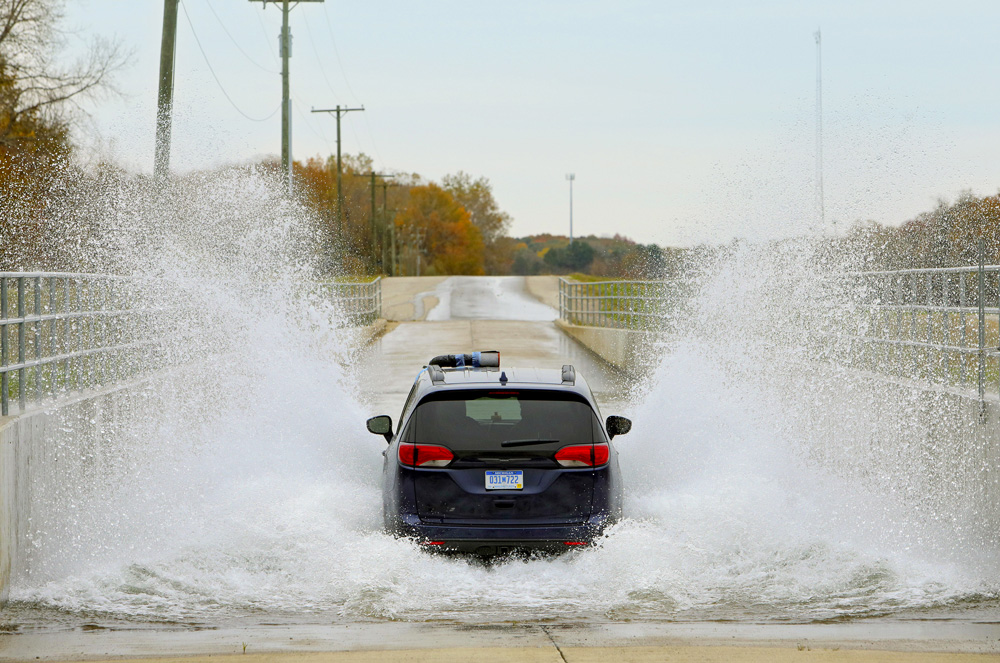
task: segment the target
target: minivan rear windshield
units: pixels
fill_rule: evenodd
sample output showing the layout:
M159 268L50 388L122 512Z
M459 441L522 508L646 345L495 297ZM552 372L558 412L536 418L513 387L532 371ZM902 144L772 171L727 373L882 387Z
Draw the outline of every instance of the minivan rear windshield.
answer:
M431 395L417 406L401 439L406 442L444 445L454 451L479 451L490 450L521 451L534 453L550 451L571 444L586 444L607 441L599 420L589 403L575 394L551 390L515 390L498 389L450 391Z

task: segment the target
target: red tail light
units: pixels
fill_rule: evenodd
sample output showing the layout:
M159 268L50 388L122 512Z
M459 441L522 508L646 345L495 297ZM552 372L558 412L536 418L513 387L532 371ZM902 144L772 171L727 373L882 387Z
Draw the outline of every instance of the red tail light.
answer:
M554 457L559 464L565 467L596 467L606 464L609 459L609 448L607 444L596 444L592 445L576 445L564 447L558 450Z
M563 541L564 545L571 546L579 546L588 545L587 542L581 541Z
M398 453L399 461L405 465L423 467L445 467L453 460L454 456L452 452L444 446L400 443Z

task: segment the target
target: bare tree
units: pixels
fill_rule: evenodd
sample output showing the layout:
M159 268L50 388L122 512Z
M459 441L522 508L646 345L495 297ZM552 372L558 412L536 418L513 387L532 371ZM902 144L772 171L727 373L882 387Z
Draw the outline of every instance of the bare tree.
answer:
M68 46L73 34L63 26L64 0L0 0L0 144L8 145L17 140L17 126L26 119L40 120L51 129L65 129L69 115L74 107L78 110L81 99L112 90L110 75L124 64L128 55L118 42L95 38L86 43L82 54L75 61L65 64L58 59Z

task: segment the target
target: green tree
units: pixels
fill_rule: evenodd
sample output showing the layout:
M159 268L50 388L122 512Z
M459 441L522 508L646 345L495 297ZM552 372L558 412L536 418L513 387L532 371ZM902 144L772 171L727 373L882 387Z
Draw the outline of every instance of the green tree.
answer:
M594 248L587 242L579 240L563 248L552 248L544 254L544 262L557 269L583 272L588 270L596 255Z

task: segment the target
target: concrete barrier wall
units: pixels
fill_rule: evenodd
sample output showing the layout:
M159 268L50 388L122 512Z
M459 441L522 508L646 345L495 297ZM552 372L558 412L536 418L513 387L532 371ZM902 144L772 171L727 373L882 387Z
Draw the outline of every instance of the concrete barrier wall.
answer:
M40 538L35 530L58 529L66 524L58 521L64 501L74 501L84 512L89 501L101 499L119 470L143 452L135 441L148 439L142 430L143 425L156 425L149 412L195 412L199 406L197 389L147 389L149 382L179 380L179 376L166 372L103 390L81 394L17 416L0 418L0 606L8 599L11 580L30 572L33 556L62 554L57 550L37 550ZM374 325L348 330L347 343L359 348L375 339L385 330L386 322L380 319Z
M560 319L555 322L559 328L613 366L624 371L637 374L645 372L649 365L658 362L649 362L647 354L656 338L648 333L634 330L594 327L569 324Z
M34 493L41 484L42 472L52 478L55 462L62 461L57 470L64 478L86 479L80 468L81 463L92 463L96 458L93 441L104 437L103 432L122 416L124 403L130 401L123 394L126 386L97 393L85 395L59 403L50 408L31 411L19 416L0 419L0 606L8 599L11 580L26 569L32 527L38 526L40 521L31 519L36 507ZM67 444L70 437L81 442L77 444Z
M985 543L1000 544L1000 404L994 396L981 405L975 393L934 387L923 382L897 380L882 375L851 372L849 381L830 380L809 384L809 371L803 371L799 377L807 382L799 386L804 394L813 389L815 399L827 407L800 412L801 420L794 421L803 436L809 436L818 461L844 472L865 474L873 467L883 467L890 475L908 477L896 487L902 499L911 508L914 519L958 518ZM557 326L613 366L639 377L659 361L649 361L649 354L655 351L657 336L639 331L571 325L558 319ZM869 399L859 399L855 390L871 395ZM796 413L789 413L790 421L795 420Z
M26 502L25 491L31 486L24 476L28 466L27 460L23 457L26 449L30 446L30 440L39 438L43 436L39 429L43 426L43 417L31 415L20 417L9 417L0 419L0 605L6 602L9 594L9 588L14 562L20 542L19 538L23 529L19 524L20 505ZM28 441L22 444L22 440Z

